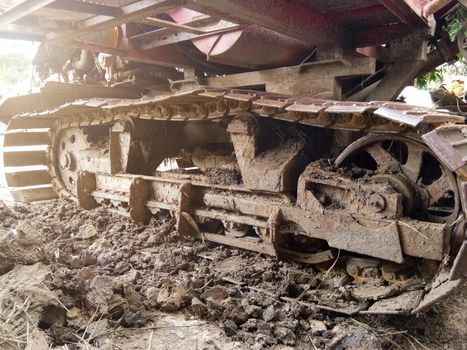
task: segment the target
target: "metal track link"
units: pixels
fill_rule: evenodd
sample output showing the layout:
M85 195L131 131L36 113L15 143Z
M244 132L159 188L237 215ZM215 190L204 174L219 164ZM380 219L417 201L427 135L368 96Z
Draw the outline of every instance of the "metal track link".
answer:
M13 119L10 123L4 136L3 160L5 169L5 178L12 197L15 201L24 202L39 201L57 198L57 194L53 189L51 183L51 178L48 172L48 163L47 156L48 150L51 144L51 137L50 128L54 120L48 119L37 119L31 120Z

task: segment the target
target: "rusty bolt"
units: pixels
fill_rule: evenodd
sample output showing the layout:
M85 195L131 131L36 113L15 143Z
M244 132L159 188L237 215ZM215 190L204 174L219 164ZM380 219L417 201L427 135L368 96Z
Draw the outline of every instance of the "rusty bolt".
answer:
M384 210L386 205L385 199L380 195L376 193L375 193L371 195L370 196L367 201L367 205L373 208L374 211L378 213Z

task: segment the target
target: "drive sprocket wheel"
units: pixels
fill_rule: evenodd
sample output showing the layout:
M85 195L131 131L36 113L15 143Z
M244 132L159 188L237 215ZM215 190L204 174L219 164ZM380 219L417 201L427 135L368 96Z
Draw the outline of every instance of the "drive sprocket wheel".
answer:
M59 134L54 145L55 163L56 174L61 183L63 188L64 188L76 197L77 183L79 173L81 170L81 157L80 152L88 148L89 146L85 135L79 127L73 127L62 130Z
M456 179L452 172L444 166L427 146L417 140L397 135L382 135L374 134L359 139L348 146L335 161L335 165L360 170L374 182L387 182L403 195L404 214L412 218L431 222L451 224L457 220L460 209L460 201Z

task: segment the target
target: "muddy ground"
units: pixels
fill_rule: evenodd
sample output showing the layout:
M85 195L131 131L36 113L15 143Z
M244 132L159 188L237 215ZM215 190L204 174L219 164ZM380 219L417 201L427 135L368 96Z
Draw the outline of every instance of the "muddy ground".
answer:
M104 210L83 211L72 204L53 201L29 205L0 203L0 349L291 349L465 349L467 342L466 290L461 291L426 314L415 317L346 317L317 308L313 300L313 293L326 287L333 291L329 298L342 298L345 292L341 275L252 253L179 237L175 234L173 218L167 217L154 218L148 226L139 225L118 214Z

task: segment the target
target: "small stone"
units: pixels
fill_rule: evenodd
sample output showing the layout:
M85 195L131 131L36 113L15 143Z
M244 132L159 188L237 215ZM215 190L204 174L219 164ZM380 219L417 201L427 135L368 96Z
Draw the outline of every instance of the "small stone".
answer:
M141 310L134 312L133 312L129 310L125 310L123 314L120 323L125 327L143 327L148 321L150 317L149 316L146 312Z
M194 289L198 289L204 286L205 283L203 279L194 277L190 280L191 284Z
M274 273L271 271L265 271L262 276L263 281L267 282L271 282L272 281L274 277Z
M248 305L245 309L246 314L250 317L254 318L258 318L260 317L262 312L262 308L258 306L254 305Z
M178 282L172 279L167 279L162 283L166 283L161 288L157 296L157 303L159 304L162 311L175 311L179 310L186 299L188 294L185 288Z
M97 257L97 264L101 266L105 266L114 265L121 261L123 257L122 253L119 251L110 251L99 254Z
M199 299L195 297L191 300L191 309L196 316L201 317L205 316L207 312L207 308L205 304Z
M114 287L114 282L112 278L108 276L95 276L92 281L89 288L90 289L86 296L86 300L88 304L93 307L98 308L103 312L108 310L110 300L111 300L114 293L113 289Z
M134 269L132 269L126 273L115 278L115 282L117 286L127 286L125 285L135 284L138 279L139 279L141 275L139 271Z
M283 320L276 323L276 326L280 326L285 327L293 331L298 328L299 322L299 321L295 319L291 318L287 318Z
M69 309L70 310L66 312L66 317L69 319L75 319L79 316L80 312L80 308L79 310L77 307L73 307Z
M295 303L291 305L291 309L290 310L292 314L295 318L307 318L311 312L310 312L309 308L305 305L297 303Z
M260 319L258 319L257 326L257 332L259 333L266 334L270 334L271 332L271 324Z
M234 304L233 303L229 305L228 305L224 311L223 314L223 318L228 319L233 321L238 325L240 325L247 321L248 317L246 313L244 312Z
M258 320L254 318L250 318L252 319L249 319L240 327L246 331L251 332L252 332L256 331L258 328Z
M305 284L309 285L313 280L314 276L310 274L297 269L289 269L288 272L288 277L290 281L295 283L298 284Z
M81 277L86 280L90 280L94 278L96 275L93 269L89 267L83 267L80 272Z
M295 345L296 339L295 335L292 330L286 327L278 326L280 327L275 327L273 333L276 338L284 344L287 345L291 346Z
M80 260L79 256L72 256L70 260L70 266L72 269L76 269L80 268L81 264L81 260Z
M238 328L236 324L231 320L225 320L221 325L221 327L224 331L227 336L234 336L237 332Z
M123 295L127 302L132 305L138 305L142 303L143 296L139 293L135 289L134 285L130 284L125 284L127 285L123 285Z
M313 320L308 320L308 323L310 331L313 335L324 332L328 329L323 321L315 320L311 319Z
M299 321L299 324L302 329L306 331L308 331L310 329L310 325L308 321L302 319L302 320Z
M152 286L150 287L148 287L145 292L145 295L148 301L151 306L156 306L157 304L157 298L160 291L160 289Z
M92 243L88 250L93 256L97 256L102 253L111 251L112 249L112 244L108 241L102 238L101 238Z
M277 314L275 309L273 305L271 305L263 312L262 316L263 320L267 322L273 321L276 318Z
M123 274L131 269L131 268L130 264L126 261L122 260L123 261L118 262L115 267L114 269L115 273L119 274Z
M97 231L95 227L91 224L87 224L85 225L80 227L78 232L76 236L76 238L85 240L93 238L97 236Z
M211 288L210 288L205 292L201 295L201 298L208 301L215 303L219 303L223 300L227 298L229 295L228 291L225 287L219 286L215 286Z
M94 265L97 261L97 257L87 250L81 252L81 259L84 265L85 266L89 266Z

